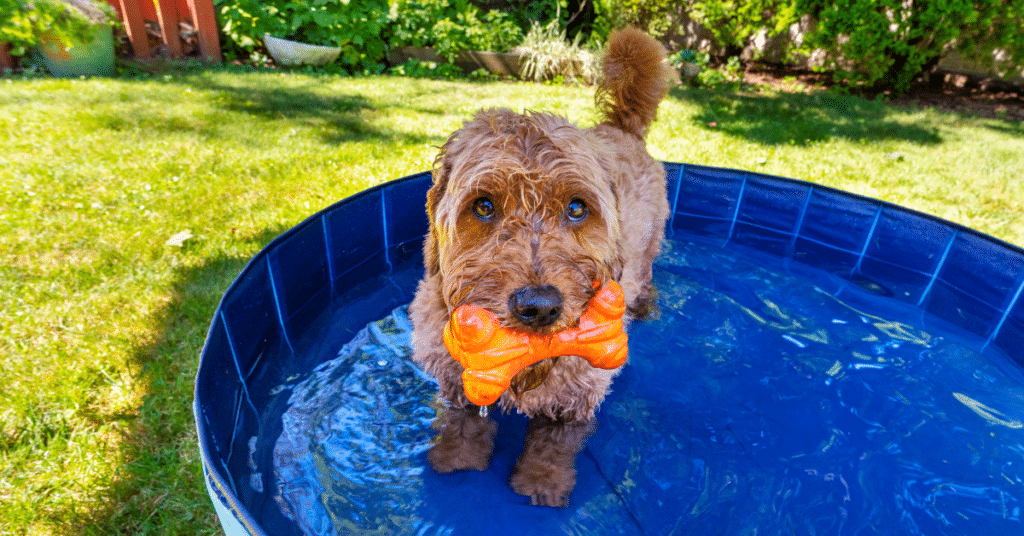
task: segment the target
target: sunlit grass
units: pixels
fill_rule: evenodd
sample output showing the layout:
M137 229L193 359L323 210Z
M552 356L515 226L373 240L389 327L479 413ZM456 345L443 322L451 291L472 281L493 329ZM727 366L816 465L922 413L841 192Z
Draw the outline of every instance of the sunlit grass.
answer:
M650 135L651 152L661 159L738 168L809 181L888 201L964 224L1016 244L1024 246L1024 182L1020 179L1024 164L1024 125L995 120L971 119L931 110L906 110L855 97L830 94L782 94L767 92L740 95L689 90L676 92L661 108L661 119Z
M4 380L0 395L0 533L149 533L197 534L217 532L217 522L203 486L191 413L192 383L209 321L222 293L251 256L273 238L323 207L372 185L429 168L444 137L481 107L503 106L555 111L585 125L593 122L591 89L515 83L472 83L211 70L169 74L141 80L0 80L0 360ZM826 94L736 94L678 89L664 105L649 138L650 150L659 159L747 169L808 180L902 204L968 225L1016 244L1024 244L1021 210L1024 130L1020 125L927 111L904 111L860 99ZM193 235L178 248L165 242L185 229Z

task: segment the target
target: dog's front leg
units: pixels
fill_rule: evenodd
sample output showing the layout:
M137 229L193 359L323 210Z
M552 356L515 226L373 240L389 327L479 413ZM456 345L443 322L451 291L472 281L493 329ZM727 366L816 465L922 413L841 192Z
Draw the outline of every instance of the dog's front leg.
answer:
M532 417L529 423L524 450L518 461L511 479L511 487L516 493L530 497L533 505L564 507L568 505L568 499L576 480L575 457L581 451L586 440L596 428L596 419L567 421L551 419L543 416Z
M433 447L428 451L428 460L437 473L449 473L462 470L484 470L488 467L494 447L494 439L497 429L497 423L489 417L482 415L478 406L472 405L461 408L449 408L439 415L434 425L439 429L440 435Z

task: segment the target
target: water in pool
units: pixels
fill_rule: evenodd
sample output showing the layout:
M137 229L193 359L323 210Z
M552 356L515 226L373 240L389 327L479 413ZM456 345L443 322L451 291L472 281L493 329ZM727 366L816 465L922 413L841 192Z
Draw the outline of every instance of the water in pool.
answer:
M1024 373L1005 356L994 350L979 351L981 343L881 294L884 290L762 257L678 239L668 243L655 268L661 316L630 328L631 354L598 416L601 425L577 460L579 480L568 509L534 507L506 486L525 434L525 417L501 414L495 456L488 471L436 475L424 457L432 437L434 383L410 362L410 325L405 306L365 328L324 363L275 390L283 412L272 428L281 431L272 449L273 496L279 509L304 534L875 534L1011 534L1024 530Z

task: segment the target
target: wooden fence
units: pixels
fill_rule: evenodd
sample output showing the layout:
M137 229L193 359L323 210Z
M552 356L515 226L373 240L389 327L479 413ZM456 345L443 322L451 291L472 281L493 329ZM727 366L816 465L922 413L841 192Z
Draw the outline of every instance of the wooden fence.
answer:
M134 50L135 57L142 59L150 58L153 53L146 27L146 21L151 21L157 24L160 36L168 55L174 59L182 56L181 22L188 22L195 30L200 56L205 62L222 62L220 46L212 0L105 0L118 14ZM13 60L5 43L0 43L0 68L13 68Z

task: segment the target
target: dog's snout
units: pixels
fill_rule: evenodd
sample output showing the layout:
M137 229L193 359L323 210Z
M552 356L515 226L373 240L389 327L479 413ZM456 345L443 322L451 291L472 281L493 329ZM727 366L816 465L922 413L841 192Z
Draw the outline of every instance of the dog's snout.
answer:
M553 324L559 317L562 311L563 299L559 290L553 286L548 285L544 286L529 286L521 288L512 293L509 299L509 307L513 314L524 324L530 327L543 327Z

